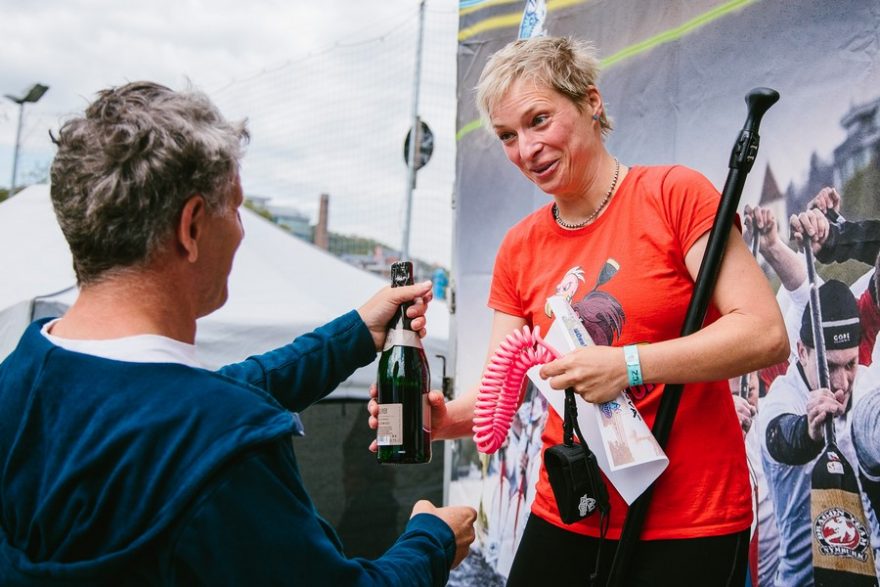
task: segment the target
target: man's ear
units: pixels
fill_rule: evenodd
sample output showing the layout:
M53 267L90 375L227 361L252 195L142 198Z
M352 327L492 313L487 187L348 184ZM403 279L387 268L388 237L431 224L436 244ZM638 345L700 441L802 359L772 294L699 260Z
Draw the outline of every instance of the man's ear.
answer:
M187 261L192 263L198 260L199 249L198 244L204 229L204 223L207 212L205 200L201 194L195 194L186 201L183 207L177 229L178 244L186 254Z
M810 360L810 349L800 341L797 341L797 355L800 362L804 368L809 364Z

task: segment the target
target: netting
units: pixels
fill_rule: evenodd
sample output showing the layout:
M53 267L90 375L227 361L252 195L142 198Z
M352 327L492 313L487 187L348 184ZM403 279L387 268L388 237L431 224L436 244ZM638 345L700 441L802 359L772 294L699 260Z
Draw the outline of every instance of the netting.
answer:
M320 194L329 194L328 228L331 233L364 237L400 250L404 226L407 170L403 156L405 136L412 123L413 78L415 73L418 7L414 2L411 10L364 32L363 38L339 41L331 46L294 59L273 70L263 72L208 92L229 118L248 117L252 138L241 174L247 195L271 198L271 204L292 206L317 222ZM451 243L451 202L454 177L456 10L445 1L436 9L428 2L425 18L419 109L422 120L430 126L434 136L434 153L428 164L420 170L413 195L410 252L413 257L448 266Z

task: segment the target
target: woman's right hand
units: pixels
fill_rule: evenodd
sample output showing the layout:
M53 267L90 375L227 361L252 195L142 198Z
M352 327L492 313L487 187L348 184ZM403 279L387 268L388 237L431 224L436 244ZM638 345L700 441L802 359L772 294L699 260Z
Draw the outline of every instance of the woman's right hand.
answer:
M448 412L446 406L446 402L442 392L437 390L431 390L428 395L428 399L431 410L431 423L432 439L437 440L443 437L441 433L448 425ZM374 382L370 388L370 399L367 405L367 409L369 414L369 427L375 431L378 427L378 415L379 411L377 386ZM368 449L373 452L377 452L378 448L377 441L373 440Z
M555 360L541 366L539 373L543 379L547 379L550 386L554 389L562 391L570 387L586 401L590 403L599 404L614 400L629 385L623 348L600 345L592 345L578 348Z

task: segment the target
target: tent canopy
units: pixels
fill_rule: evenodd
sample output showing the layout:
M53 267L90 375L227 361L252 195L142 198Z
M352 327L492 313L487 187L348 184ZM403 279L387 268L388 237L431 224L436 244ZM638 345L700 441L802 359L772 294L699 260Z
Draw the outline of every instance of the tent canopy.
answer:
M208 366L214 368L278 347L360 305L387 283L380 277L347 264L334 256L289 234L244 206L240 211L246 235L237 253L229 281L229 300L222 308L199 320L196 341L199 357ZM23 330L32 319L60 315L76 299L77 291L70 252L55 218L49 195L49 185L33 185L0 204L0 262L4 277L0 283L0 360L12 351ZM434 385L440 386L441 363L434 355L446 353L449 317L445 303L436 301L430 303L425 350L429 357ZM375 364L359 370L333 394L337 397L365 397L370 383L375 380Z

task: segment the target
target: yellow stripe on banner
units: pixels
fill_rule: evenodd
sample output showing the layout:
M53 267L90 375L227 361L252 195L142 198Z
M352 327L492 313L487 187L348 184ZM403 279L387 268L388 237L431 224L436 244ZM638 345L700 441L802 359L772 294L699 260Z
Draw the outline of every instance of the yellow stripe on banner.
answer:
M482 121L480 119L476 119L464 125L456 134L456 141L458 141L471 132L478 129L482 125Z
M656 47L679 39L689 33L703 26L720 18L733 11L754 3L759 0L732 0L694 18L677 27L670 29L643 41L628 47L602 60L602 68L607 68L621 61L645 52Z
M520 3L524 0L488 0L479 4L459 9L459 16L462 16L476 12L483 9L504 4Z
M482 20L471 26L459 31L458 40L463 41L486 31L519 26L522 19L522 11L493 17ZM547 0L547 13L557 10L584 3L589 0ZM480 5L472 8L482 8L486 5Z
M519 26L522 16L520 13L509 14L492 17L482 20L475 24L459 31L458 38L460 42L489 30Z
M654 48L679 39L688 34L736 10L760 1L758 0L731 0L712 9L676 27L625 48L601 61L602 69L607 69L625 60L648 51ZM480 127L480 120L478 119L464 125L456 134L457 141ZM463 30L459 33L460 41L462 33L478 26L483 23L478 24ZM582 2L586 0L562 0L569 2L569 4ZM550 9L548 1L548 12Z

